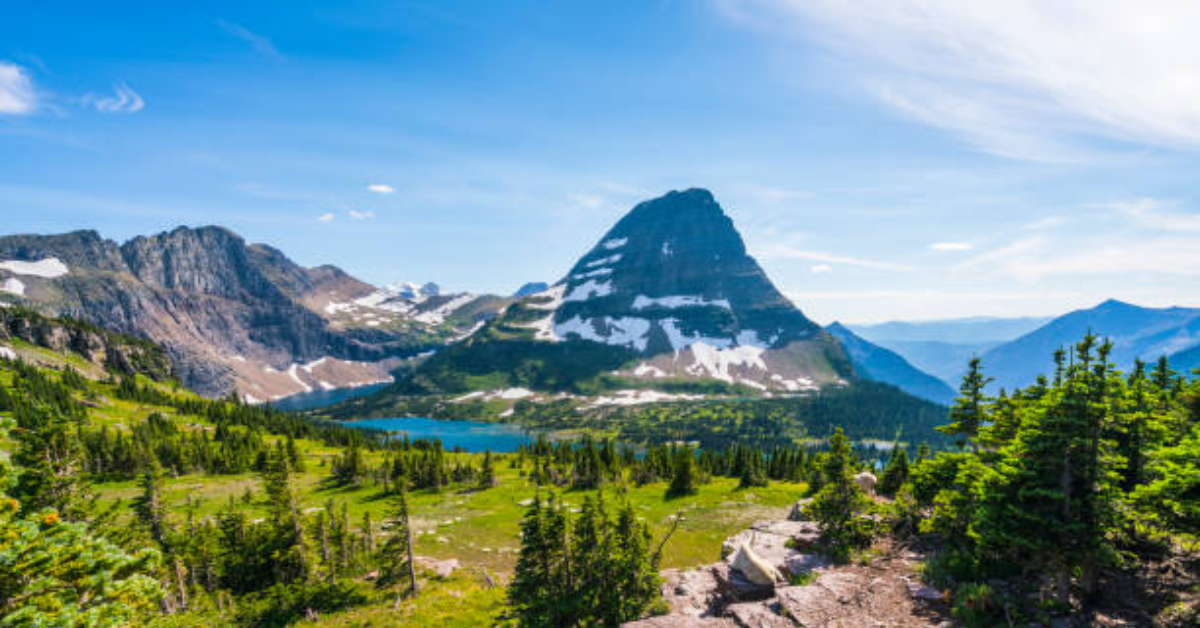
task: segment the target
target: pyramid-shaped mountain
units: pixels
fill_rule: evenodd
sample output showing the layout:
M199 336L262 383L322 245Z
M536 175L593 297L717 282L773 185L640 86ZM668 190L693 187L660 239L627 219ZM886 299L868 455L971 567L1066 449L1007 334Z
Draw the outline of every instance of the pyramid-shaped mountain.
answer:
M422 375L456 373L455 381L494 381L503 372L508 385L561 387L593 375L677 383L681 379L710 379L763 391L800 392L842 382L852 373L848 360L837 341L806 317L777 290L747 250L732 222L708 190L688 189L638 204L580 258L563 279L542 292L524 298L466 342L439 353ZM577 374L564 380L562 373Z

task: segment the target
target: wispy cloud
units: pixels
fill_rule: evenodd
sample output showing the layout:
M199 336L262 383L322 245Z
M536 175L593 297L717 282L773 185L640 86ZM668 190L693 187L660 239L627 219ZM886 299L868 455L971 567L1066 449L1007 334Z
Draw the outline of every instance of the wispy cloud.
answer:
M24 115L33 113L37 105L37 100L32 81L24 68L8 62L0 61L0 115Z
M92 93L85 94L81 100L84 106L90 106L103 113L135 113L140 111L146 106L142 97L126 84L122 82L114 85L114 94L110 96L102 96Z
M363 220L370 219L375 217L375 213L372 211L366 211L350 210L346 213L351 219L358 220Z
M805 260L830 264L835 264L882 270L896 271L911 270L911 267L905 265L836 254L818 251L808 250L783 243L773 243L760 248L757 255L764 258Z
M830 264L818 264L811 266L810 271L814 274L823 274L831 272L833 268Z
M283 58L283 56L270 39L264 36L254 32L239 24L224 20L217 20L217 24L228 34L247 43L257 52L262 55L278 60Z
M381 194L391 194L395 192L395 189L389 185L380 183L374 183L367 186L368 190L374 193Z
M1184 213L1177 210L1178 203L1152 198L1139 198L1141 199L1125 200L1093 204L1089 207L1113 211L1136 226L1151 229L1175 232L1200 232L1200 215Z
M335 214L331 212L327 212L317 217L317 220L321 222L332 222L335 218Z
M946 252L965 251L973 249L973 244L962 242L936 242L929 245L930 249L935 251Z
M1156 2L1153 7L1121 0L1068 0L1053 3L1025 0L1000 3L942 0L716 0L729 14L773 33L818 40L850 64L867 92L897 111L923 123L951 130L986 152L1024 159L1045 160L1079 159L1091 151L1089 139L1117 140L1145 145L1195 148L1200 145L1200 44L1192 26L1200 22L1200 3Z
M1200 277L1200 238L1184 235L1166 235L1137 239L1113 237L1084 237L1065 242L1040 234L1018 239L966 261L957 269L978 272L998 272L1020 281L1031 283L1050 277L1063 276L1094 276L1127 277L1131 275L1145 275L1163 277Z

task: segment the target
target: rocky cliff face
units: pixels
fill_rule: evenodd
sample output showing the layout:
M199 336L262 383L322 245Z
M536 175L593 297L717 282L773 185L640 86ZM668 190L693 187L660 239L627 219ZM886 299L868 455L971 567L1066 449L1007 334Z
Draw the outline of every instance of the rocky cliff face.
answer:
M0 343L10 343L17 340L61 354L72 353L95 365L118 373L141 374L156 380L165 380L172 376L172 366L166 354L158 346L144 340L119 334L78 321L45 317L30 310L9 307L0 309ZM17 354L10 348L6 348L5 357Z
M229 230L219 227L179 228L169 232L135 238L119 246L90 230L50 236L27 235L0 237L0 300L28 306L53 316L68 316L162 343L183 382L205 395L221 395L235 391L251 401L263 401L298 392L386 381L399 360L437 346L471 328L467 324L457 327L442 319L427 324L370 304L376 289L331 266L304 269L279 251L265 245L249 244Z

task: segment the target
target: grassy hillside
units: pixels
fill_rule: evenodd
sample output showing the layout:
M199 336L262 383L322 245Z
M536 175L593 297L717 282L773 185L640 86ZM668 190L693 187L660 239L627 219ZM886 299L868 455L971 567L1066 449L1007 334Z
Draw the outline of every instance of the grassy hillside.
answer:
M332 471L347 449L336 441L346 438L347 428L314 424L282 413L204 400L170 382L118 378L79 356L16 343L19 355L37 361L37 367L0 361L0 388L15 397L27 392L31 377L68 390L77 431L90 444L102 433L109 443L126 439L136 448L143 438L169 459L175 443L255 443L260 452L291 440L299 462L291 478L298 507L309 527L321 513L346 511L353 533L361 534L365 514L378 525L387 515L391 503L374 472L369 471L355 484L339 485L331 480ZM495 622L504 609L503 583L513 571L519 545L519 525L529 499L548 490L530 481L528 465L518 469L516 454L494 455L496 486L480 490L471 482L451 482L444 487L413 490L409 496L416 554L430 559L459 561L461 567L447 579L422 571L423 594L393 610L394 595L376 591L362 581L362 572L349 581L363 597L350 609L322 614L319 620L304 625L329 626L370 625L386 616L388 625L483 625ZM664 480L623 488L611 483L606 490L610 499L628 499L657 542L666 532L672 515L682 513L684 519L664 551L663 567L684 567L717 561L721 540L757 519L782 515L806 490L802 483L774 482L765 487L739 490L737 479L716 477L689 497L667 500ZM241 513L254 526L268 525L269 511L260 470L220 473L199 471L182 462L168 467L161 494L168 527L183 531L217 521L230 512ZM90 453L87 459L86 488L95 495L94 513L112 513L102 528L134 550L149 545L132 506L144 490L142 472L101 471ZM196 589L192 594L190 610L156 620L160 626L231 626L240 620L223 597ZM370 437L361 443L365 469L381 468L389 452L372 448ZM480 466L482 454L447 452L446 468ZM598 491L559 488L569 508ZM16 444L8 438L0 442L0 451L11 456ZM161 572L164 589L172 586L172 571Z

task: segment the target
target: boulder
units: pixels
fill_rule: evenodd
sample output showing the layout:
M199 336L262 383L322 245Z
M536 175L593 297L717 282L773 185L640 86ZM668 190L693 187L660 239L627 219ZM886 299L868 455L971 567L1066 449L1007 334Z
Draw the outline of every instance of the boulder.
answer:
M722 562L713 566L711 571L718 583L721 596L726 600L733 602L765 600L773 596L774 586L764 586L756 584L748 579L740 572L732 568L728 563Z
M854 480L855 482L861 490L869 495L874 495L875 487L877 480L876 476L872 473L865 471L854 476Z
M721 603L720 585L713 571L713 565L685 570L672 569L662 572L663 579L662 592L663 598L670 609L671 614L699 616L714 614Z
M727 539L722 546L722 557L730 563L736 555L738 549L744 545L750 547L756 555L772 565L786 576L795 576L826 564L818 558L787 546L808 547L814 544L819 536L814 527L804 522L761 522L760 528L772 529L784 532L797 532L800 536L792 536L754 529L745 530Z
M866 584L861 577L843 573L830 573L822 576L813 584L802 586L784 587L777 590L778 599L785 612L795 621L806 628L821 628L837 625L840 621L861 612L856 602Z
M687 615L664 615L622 624L622 628L739 628L733 621L725 618L707 617L699 617Z
M811 498L805 498L796 502L792 507L787 518L792 521L807 521L810 519L805 512L805 510L810 502L812 501Z
M417 566L430 571L440 578L449 578L460 565L458 559L438 560L430 557L418 556L416 559Z
M743 628L794 628L795 624L781 614L781 609L776 599L760 602L750 602L733 604L727 607L726 615L734 619L737 625Z
M779 570L769 561L758 555L749 544L743 543L733 557L731 567L735 570L740 572L750 581L761 586L774 586L774 584L785 580Z

